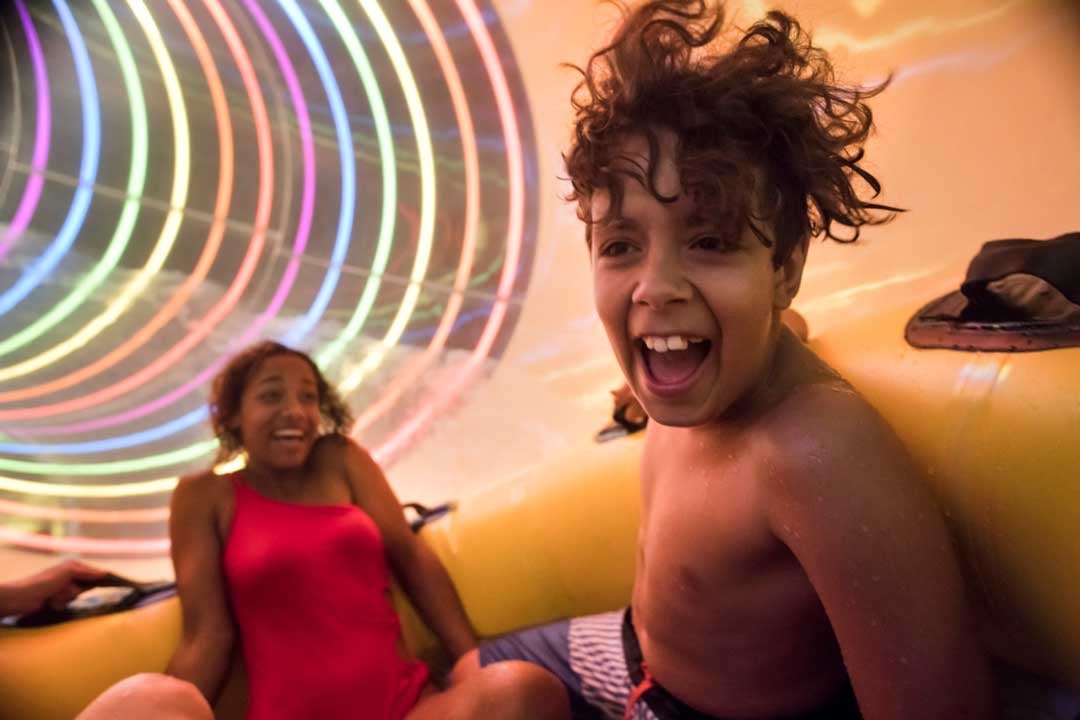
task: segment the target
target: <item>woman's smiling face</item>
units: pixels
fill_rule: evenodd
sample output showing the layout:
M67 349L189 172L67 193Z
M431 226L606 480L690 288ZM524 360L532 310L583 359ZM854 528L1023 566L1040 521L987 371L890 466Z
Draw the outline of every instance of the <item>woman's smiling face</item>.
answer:
M321 430L320 398L316 376L307 360L295 354L279 354L268 357L259 364L246 381L234 427L238 429L251 466L273 470L293 469L303 465Z
M745 223L737 232L709 221L682 190L672 136L662 134L655 176L656 191L667 197L678 196L674 202L661 202L638 181L620 174L622 197L618 213L609 213L611 193L598 189L591 198L591 216L597 220L592 228L591 253L596 307L619 363L629 383L651 418L666 426L700 426L724 415L734 404L756 393L768 372L778 326L777 311L789 305L799 282L790 283L793 266L801 275L802 255L776 269L771 252ZM641 137L626 140L622 153L642 167L648 167L648 143Z

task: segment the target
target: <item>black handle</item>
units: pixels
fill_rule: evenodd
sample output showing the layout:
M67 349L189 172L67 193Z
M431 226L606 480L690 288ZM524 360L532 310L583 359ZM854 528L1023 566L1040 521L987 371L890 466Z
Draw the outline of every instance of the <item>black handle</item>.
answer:
M432 507L428 507L416 502L403 503L403 509L410 509L417 513L417 517L410 522L410 526L413 532L417 532L427 524L430 523L456 509L457 505L456 501L448 501Z

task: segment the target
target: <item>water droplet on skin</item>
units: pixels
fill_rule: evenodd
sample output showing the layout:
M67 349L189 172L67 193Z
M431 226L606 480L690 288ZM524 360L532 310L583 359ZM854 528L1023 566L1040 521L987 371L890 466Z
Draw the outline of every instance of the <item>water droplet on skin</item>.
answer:
M866 524L861 524L860 527L861 531L865 534L869 534L870 530L870 527Z

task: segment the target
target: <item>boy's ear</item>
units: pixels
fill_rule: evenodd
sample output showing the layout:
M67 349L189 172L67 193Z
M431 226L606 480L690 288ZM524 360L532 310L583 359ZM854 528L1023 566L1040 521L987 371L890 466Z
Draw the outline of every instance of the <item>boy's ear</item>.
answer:
M805 237L793 247L786 260L777 267L774 276L774 306L778 311L789 307L800 289L802 275L807 256L809 237Z

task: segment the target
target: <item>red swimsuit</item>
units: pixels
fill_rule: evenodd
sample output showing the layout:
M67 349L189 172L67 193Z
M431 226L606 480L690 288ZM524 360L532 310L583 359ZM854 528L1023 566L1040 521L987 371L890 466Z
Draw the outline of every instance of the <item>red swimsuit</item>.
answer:
M424 664L402 658L397 649L400 635L399 619L387 596L389 577L381 535L371 518L358 507L347 505L303 505L274 500L258 494L234 474L235 513L224 553L224 571L232 606L239 629L248 677L250 703L247 720L355 719L400 720L413 707L429 676Z

